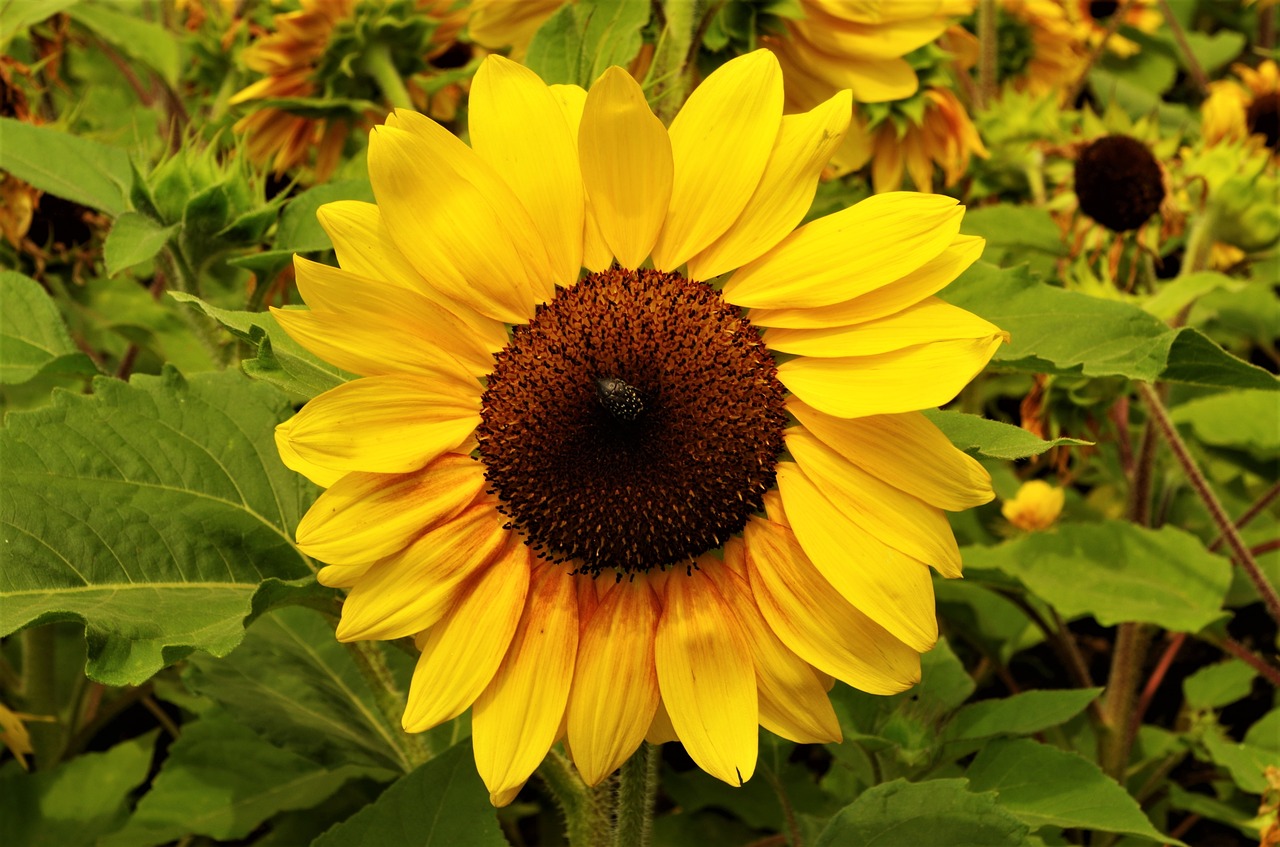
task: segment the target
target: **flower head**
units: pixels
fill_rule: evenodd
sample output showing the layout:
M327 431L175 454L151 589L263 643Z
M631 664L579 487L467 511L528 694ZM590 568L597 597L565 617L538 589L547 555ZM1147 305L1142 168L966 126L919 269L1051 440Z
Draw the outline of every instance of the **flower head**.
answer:
M1005 335L987 322L931 296L979 256L982 239L958 234L962 209L949 197L885 194L796 229L851 116L847 91L803 114L782 118L782 78L772 53L758 51L729 62L700 84L668 129L654 116L632 76L612 67L590 89L545 85L531 70L491 55L476 74L469 114L471 147L422 115L398 110L371 137L368 165L377 205L342 201L320 210L342 268L297 260L298 285L311 311L275 310L276 319L301 345L362 377L319 396L276 432L284 462L327 488L298 527L299 546L326 563L320 581L349 589L337 635L343 640L415 637L421 649L403 725L421 731L471 709L476 762L495 804L506 804L561 736L586 782L599 783L645 740L680 740L702 769L736 786L755 770L758 725L795 741L832 741L841 733L825 690L830 676L877 694L901 691L919 679L919 655L937 639L929 568L958 577L959 554L943 513L991 500L990 477L916 411L948 400L984 366Z
M1005 501L1002 505L1002 515L1015 527L1026 532L1044 531L1055 524L1063 508L1065 500L1065 490L1040 480L1031 480L1022 484L1013 499Z
M1229 141L1239 141L1255 137L1275 155L1280 157L1280 67L1273 60L1265 60L1256 69L1237 64L1233 69L1237 78L1220 80L1210 84L1209 94L1202 106L1202 131L1206 141L1213 144Z
M1117 0L1069 0L1062 5L1076 26L1081 38L1093 50L1105 40L1106 50L1124 59L1139 53L1140 45L1116 31L1114 17L1123 11L1123 18L1117 23L1121 28L1126 26L1147 34L1155 32L1162 24L1162 14L1156 6L1157 0L1132 0L1127 4Z

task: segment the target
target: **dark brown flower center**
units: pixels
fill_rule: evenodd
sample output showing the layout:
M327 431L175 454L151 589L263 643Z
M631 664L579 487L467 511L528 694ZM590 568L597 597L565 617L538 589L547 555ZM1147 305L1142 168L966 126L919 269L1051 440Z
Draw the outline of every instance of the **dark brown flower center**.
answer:
M786 419L783 390L772 358L754 327L710 287L673 273L614 269L590 275L541 308L529 325L515 329L509 345L499 354L482 401L482 422L477 431L480 454L500 509L540 555L555 561L578 560L583 571L595 574L608 567L629 574L681 563L718 546L743 527L749 514L761 508L763 494L772 487Z
M1262 134L1265 138L1267 146L1273 150L1280 149L1280 92L1272 92L1254 97L1247 111L1247 122L1250 133Z
M1075 165L1075 187L1081 210L1099 223L1115 232L1124 232L1138 228L1155 214L1165 196L1162 172L1154 156L1142 142L1125 135L1112 135L1098 139L1081 150Z
M1120 4L1117 0L1090 0L1088 7L1091 17L1095 20L1104 20L1108 19L1117 12Z

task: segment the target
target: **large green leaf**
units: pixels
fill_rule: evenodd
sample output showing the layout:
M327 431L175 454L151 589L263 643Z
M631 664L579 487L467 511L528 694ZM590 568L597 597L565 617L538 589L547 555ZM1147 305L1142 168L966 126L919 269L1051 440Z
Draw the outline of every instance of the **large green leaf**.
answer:
M171 368L161 377L136 376L129 384L100 377L92 397L58 392L51 407L9 415L0 436L5 482L0 491L0 524L7 563L0 571L0 636L35 623L72 619L86 625L90 677L114 685L139 683L163 666L199 649L223 656L241 641L244 622L265 583L269 589L259 603L280 598L281 580L309 581L314 566L292 543L291 532L316 491L311 484L285 468L275 452L271 430L292 412L282 394L234 372L202 373L188 381Z
M77 348L71 338L53 301L37 282L17 272L3 270L0 274L0 384L15 385L27 382L42 372L81 374L87 375L97 373L97 369L89 358Z
M239 338L257 346L257 358L242 361L241 367L253 378L273 384L297 399L309 399L354 377L354 375L323 361L306 350L289 337L269 313L225 310L209 304L191 295L179 292L170 292L170 296L197 309L221 324Z
M147 215L137 212L125 212L116 219L104 243L103 252L108 274L112 275L142 262L148 261L157 255L181 224L176 224L166 227Z
M1226 387L1276 390L1280 385L1274 376L1233 356L1193 328L1173 329L1139 307L1122 302L1095 298L1032 280L1025 268L1000 269L980 261L941 294L945 299L984 317L1012 334L1012 342L997 350L995 361L1002 366L1034 372L1095 377L1118 376L1145 381L1165 380Z
M145 780L150 766L155 735L149 735L119 744L104 752L83 754L53 768L29 774L22 770L16 761L10 760L0 770L0 843L8 847L92 847L100 837L117 829L126 821L129 795Z
M127 153L121 149L46 127L36 126L0 116L0 168L50 194L115 215L126 210L133 176Z
M963 778L910 783L900 779L870 788L833 818L817 840L814 847L899 847L903 845L928 845L932 847L1014 847L1027 844L1028 826L998 805L994 793L972 793Z
M562 7L543 24L530 44L525 63L548 83L567 83L588 87L611 65L626 66L636 56L642 45L641 31L648 22L650 13L649 4L630 0L584 0Z
M1223 662L1201 668L1183 681L1183 688L1186 705L1193 709L1211 709L1220 708L1242 699L1250 694L1258 671L1243 662L1235 659L1229 659Z
M928 410L924 414L947 435L955 446L963 450L998 459L1011 460L1023 459L1038 455L1053 447L1063 445L1087 445L1092 443L1071 438L1059 438L1046 441L1019 427L969 414L947 410Z
M967 704L957 712L947 727L944 736L947 741L973 740L1005 735L1028 735L1064 723L1079 714L1102 692L1101 688L1027 691L1002 699L988 700Z
M966 547L963 552L966 563L970 568L994 568L1018 579L1033 592L1068 617L1091 615L1105 626L1129 621L1153 623L1173 631L1196 632L1219 617L1231 576L1229 561L1208 552L1198 538L1168 525L1156 531L1117 521L1094 524L1064 524L1052 532L1032 533L994 547Z
M403 777L384 792L378 800L316 840L312 847L381 847L394 844L398 847L508 847L488 798L488 794L476 771L469 741L457 745Z
M20 31L26 28L81 2L81 0L0 0L0 49L7 51L9 41Z
M1145 816L1134 798L1093 763L1078 755L1027 739L992 742L980 752L967 772L972 791L997 791L1000 807L1011 812L1032 827L1051 826L1127 834L1165 844L1182 844L1159 833Z
M219 701L234 718L270 741L327 768L336 768L347 763L398 771L410 769L396 740L404 730L387 722L346 647L335 639L332 627L317 610L288 607L260 617L248 630L243 643L225 659L194 655L186 679L195 691Z
M1176 423L1189 425L1201 442L1213 446L1247 450L1263 458L1274 458L1280 455L1280 398L1271 392L1257 391L1231 391L1195 399L1174 408L1170 415Z
M136 11L131 14L128 7L116 9L104 3L85 2L75 5L71 12L72 18L89 29L106 42L118 47L131 57L156 70L164 81L171 86L177 85L180 70L182 41L162 25L144 20Z
M97 842L102 847L142 847L179 841L189 835L203 835L222 841L243 839L264 821L282 811L310 808L332 795L344 782L360 774L360 768L348 765L331 771L291 752L270 745L235 718L216 710L182 726L182 735L170 746L162 767L126 825L112 835Z

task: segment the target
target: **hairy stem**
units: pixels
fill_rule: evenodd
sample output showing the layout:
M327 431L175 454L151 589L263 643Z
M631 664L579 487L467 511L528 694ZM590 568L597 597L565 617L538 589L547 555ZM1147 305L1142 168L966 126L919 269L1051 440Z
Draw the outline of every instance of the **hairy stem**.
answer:
M1150 626L1138 623L1126 623L1119 626L1103 707L1104 718L1099 735L1099 762L1104 772L1123 784L1137 728L1131 718L1135 710L1138 686L1148 643L1154 633Z
M600 847L610 843L612 827L608 811L607 797L612 787L611 783L607 781L601 787L594 790L586 786L567 758L553 748L537 770L537 774L559 807L565 819L567 840L570 847Z
M624 764L620 772L616 800L615 825L612 844L616 847L650 847L652 840L654 805L658 783L658 769L660 761L660 746L645 742Z
M978 10L978 37L980 50L978 71L979 109L988 107L995 98L998 85L998 26L999 4L994 0L981 0Z
M400 726L406 703L405 697L397 685L380 647L376 642L362 641L343 642L372 692L379 709L390 732L389 737L395 747L403 768L407 773L433 757L424 734L418 733L406 733Z

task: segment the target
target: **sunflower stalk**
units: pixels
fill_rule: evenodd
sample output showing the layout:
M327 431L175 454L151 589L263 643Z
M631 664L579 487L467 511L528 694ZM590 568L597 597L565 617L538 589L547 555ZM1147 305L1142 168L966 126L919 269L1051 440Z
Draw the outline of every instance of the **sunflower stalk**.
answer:
M400 722L406 703L404 695L400 690L380 648L376 643L367 641L344 642L358 669L373 693L378 707L391 729L391 736L395 741L404 769L408 772L431 759L433 754L423 734L412 734L402 731Z
M388 104L395 108L412 109L413 105L411 96L392 60L390 45L380 41L371 44L361 58L361 66L376 81Z
M22 633L23 667L24 682L23 692L27 710L32 714L57 717L58 707L56 667L56 633L54 627L46 625L29 628ZM64 742L63 727L59 721L33 722L29 728L36 765L39 769L50 767L60 758Z
M996 97L998 84L998 20L999 10L997 0L981 0L978 12L978 32L980 47L978 92L979 96L978 109L986 109Z
M593 790L584 783L565 755L553 748L538 769L537 773L564 816L567 840L570 847L594 847L609 843L611 827L606 798L612 789L612 781L607 781L600 787Z
M654 805L658 783L658 768L660 760L660 746L645 742L623 766L620 772L616 800L615 824L612 844L616 847L650 847L652 840Z

